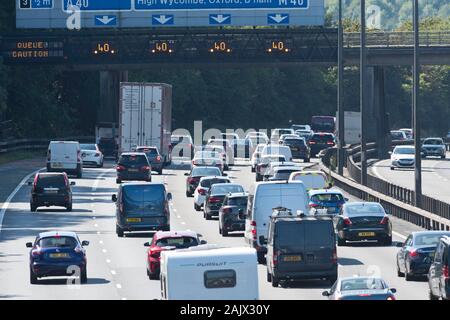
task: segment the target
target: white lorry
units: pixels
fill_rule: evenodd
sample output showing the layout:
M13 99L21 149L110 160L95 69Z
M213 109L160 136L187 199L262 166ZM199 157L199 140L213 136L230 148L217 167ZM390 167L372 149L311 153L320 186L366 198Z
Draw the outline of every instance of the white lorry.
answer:
M169 150L171 133L172 107L172 86L167 84L157 83L141 83L121 82L120 87L119 133L119 155L123 152L128 152L133 151L138 146L153 146L157 147L162 157L165 164L170 163L170 154Z
M216 245L200 245L192 248L169 251L162 251L161 256L160 272L161 290L162 298L166 300L259 300L257 260L255 249L245 247L221 248Z
M345 144L356 144L360 142L361 132L361 112L355 112L345 111L344 116L344 138ZM336 128L339 128L339 119L337 116L337 124Z

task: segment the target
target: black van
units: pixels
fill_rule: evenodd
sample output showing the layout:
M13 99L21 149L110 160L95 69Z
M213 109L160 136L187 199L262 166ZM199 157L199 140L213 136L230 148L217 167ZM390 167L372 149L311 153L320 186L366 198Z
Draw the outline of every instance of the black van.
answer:
M450 300L450 278L449 274L450 264L450 236L443 236L440 240L435 252L434 260L429 270L428 276L429 290L429 294L430 300L438 300L440 297L444 300Z
M167 192L163 183L128 183L120 185L118 194L112 196L112 201L116 203L116 232L119 237L123 237L125 231L151 231L155 230L170 231L170 217L169 202L172 198L172 194Z
M332 285L337 279L338 275L337 254L334 227L332 218L326 216L322 217L318 216L313 217L309 216L272 216L269 226L267 245L268 250L266 255L267 271L267 280L272 283L272 287L278 287L280 280L315 279L327 279Z

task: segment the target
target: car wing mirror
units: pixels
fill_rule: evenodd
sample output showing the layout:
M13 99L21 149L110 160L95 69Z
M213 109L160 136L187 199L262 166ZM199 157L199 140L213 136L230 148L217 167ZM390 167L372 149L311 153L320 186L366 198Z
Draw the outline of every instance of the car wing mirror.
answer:
M76 184L76 182L75 181L71 181L70 184L71 186L75 186Z
M82 241L82 246L89 246L89 243L91 242L87 241Z
M223 173L223 176L228 176L228 174L227 173Z
M32 248L33 246L34 245L30 242L26 243L26 245L27 248Z
M401 247L399 248L403 247L403 243L401 242L397 242L396 245L396 247Z
M207 241L206 240L202 240L201 239L200 244L203 245L207 244Z
M146 247L150 247L151 246L149 242L145 242L144 245Z
M263 245L267 244L267 242L264 236L262 234L259 238L259 240L260 244L264 244Z
M391 154L394 152L390 151L388 153L389 155L393 155Z
M390 290L392 293L396 293L397 292L396 288L390 288Z
M330 293L327 291L323 291L322 294L322 296L326 296L326 297L330 296Z
M34 183L32 181L28 181L27 184L29 186L30 186Z
M111 198L113 202L117 202L118 199L116 194L113 194Z
M173 198L172 193L168 193L167 196L168 201L172 201Z
M184 176L189 176L191 174L188 173L184 173Z

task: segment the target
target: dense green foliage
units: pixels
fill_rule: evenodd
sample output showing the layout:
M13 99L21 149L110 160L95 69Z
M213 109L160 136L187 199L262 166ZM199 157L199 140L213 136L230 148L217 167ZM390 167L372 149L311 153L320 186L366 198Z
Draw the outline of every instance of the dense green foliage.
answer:
M224 125L235 128L270 128L287 125L289 119L296 123L306 123L314 114L334 114L336 109L336 68L316 67L298 67L280 68L258 67L229 68L209 67L195 69L189 68L161 68L130 72L130 81L166 82L172 84L174 89L174 127L192 129L194 120L202 120L204 128L214 127L224 129ZM97 108L99 104L99 77L97 72L63 72L55 67L4 67L0 62L0 120L14 120L16 135L26 137L92 135L97 118ZM443 135L450 127L450 67L424 67L421 79L421 109L424 128L424 134ZM411 127L411 68L393 66L386 69L386 101L392 128ZM411 30L411 1L380 0L369 2L381 5L383 29ZM423 20L422 28L429 30L450 30L450 2L442 0L421 1L424 16L434 16ZM346 68L345 83L345 105L347 110L359 110L359 68ZM14 30L14 1L0 1L0 32ZM359 0L344 0L347 31L358 31ZM335 24L336 0L327 0L329 25Z

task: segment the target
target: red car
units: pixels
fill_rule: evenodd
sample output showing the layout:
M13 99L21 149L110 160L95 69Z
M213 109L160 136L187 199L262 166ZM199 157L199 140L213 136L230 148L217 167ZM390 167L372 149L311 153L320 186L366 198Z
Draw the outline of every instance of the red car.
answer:
M161 251L179 249L183 249L202 244L206 244L206 240L199 240L200 235L191 231L159 231L155 233L151 242L146 242L143 246L149 247L147 254L147 274L150 279L159 279L160 271L160 257Z

